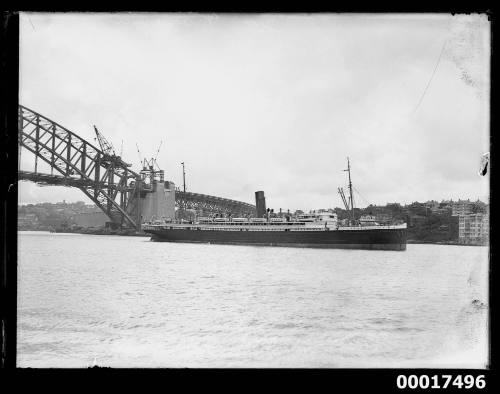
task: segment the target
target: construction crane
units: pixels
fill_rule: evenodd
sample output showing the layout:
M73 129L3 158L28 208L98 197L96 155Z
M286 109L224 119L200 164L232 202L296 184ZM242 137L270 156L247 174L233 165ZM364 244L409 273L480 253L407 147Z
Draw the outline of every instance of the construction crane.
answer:
M137 142L136 144L138 153L141 160L142 169L141 171L141 175L144 180L149 179L149 183L152 185L156 179L161 182L165 181L164 180L164 171L160 169L159 165L157 164L157 160L158 154L162 144L162 141L161 141L154 158L148 159L146 158L142 159ZM154 169L156 165L157 169Z
M97 139L101 149L104 154L103 161L128 167L131 167L131 164L125 162L120 158L122 157L117 155L112 144L106 140L106 138L100 133L95 125L93 125L96 135L96 139ZM123 148L123 139L122 141L122 150Z
M162 141L161 139L160 144L157 150L156 155L154 159L155 163L156 163L159 152L162 145Z
M157 150L156 154L154 158L148 159L147 158L141 159L140 150L139 152L139 148L137 145L139 155L143 169L143 170L156 171L154 167L156 166L159 172L161 170L157 162L157 158L162 144L162 141L160 141L160 144Z
M100 146L102 151L106 154L112 156L116 156L116 154L114 150L114 148L111 143L108 142L105 138L98 130L96 126L94 124L94 129Z

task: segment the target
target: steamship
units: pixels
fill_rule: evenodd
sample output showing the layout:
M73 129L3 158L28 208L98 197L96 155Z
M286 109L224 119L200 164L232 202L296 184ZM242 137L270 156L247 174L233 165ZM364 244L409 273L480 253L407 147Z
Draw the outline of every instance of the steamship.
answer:
M333 211L321 211L293 216L288 214L279 216L271 214L269 209L265 210L265 200L262 192L256 192L256 200L257 210L263 217L200 217L191 221L159 221L147 222L142 225L143 231L151 235L151 241L187 242L202 243L277 246L354 249L385 250L406 250L407 224L379 225L371 219L364 221L354 220L354 204L352 194L352 185L350 177L350 165L348 161L349 183L349 201L340 187L339 192L346 207L350 213L351 219L340 221Z

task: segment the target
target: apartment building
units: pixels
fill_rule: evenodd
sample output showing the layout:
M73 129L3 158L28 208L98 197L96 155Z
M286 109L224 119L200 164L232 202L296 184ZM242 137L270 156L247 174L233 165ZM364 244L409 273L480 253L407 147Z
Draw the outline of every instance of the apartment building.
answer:
M477 214L458 215L459 219L459 242L465 244L484 245L488 243L489 235L489 214L477 213Z

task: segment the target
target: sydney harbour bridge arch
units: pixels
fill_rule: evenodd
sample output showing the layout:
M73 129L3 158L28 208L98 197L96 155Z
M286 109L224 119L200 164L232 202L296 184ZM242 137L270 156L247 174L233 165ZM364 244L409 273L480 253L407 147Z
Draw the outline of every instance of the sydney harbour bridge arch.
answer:
M170 196L172 207L202 211L206 214L216 213L229 214L236 216L255 216L255 206L244 202L202 194L175 190L173 183L163 181L163 171L144 170L138 173L130 169L131 165L115 154L98 147L54 121L20 104L18 111L19 151L28 152L33 169L29 171L18 170L18 179L49 185L59 185L78 188L106 214L113 223L122 227L139 229L142 221L149 218L152 211L158 212L164 202L168 205L168 199L163 196ZM41 163L50 170L40 171Z

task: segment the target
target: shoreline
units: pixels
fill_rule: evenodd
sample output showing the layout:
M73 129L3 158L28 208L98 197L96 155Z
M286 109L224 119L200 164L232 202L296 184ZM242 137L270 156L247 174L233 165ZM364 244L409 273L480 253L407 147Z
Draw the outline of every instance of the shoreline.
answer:
M446 245L467 246L490 246L487 244L467 243L461 243L457 241L427 241L411 240L407 240L407 244L427 244L442 245Z
M74 234L99 235L108 235L131 236L142 236L147 237L151 235L141 231L129 230L121 230L123 231L118 230L98 229L90 229L66 230L56 229L58 230L44 229L25 229L19 230L18 228L18 232L23 231L34 231L55 233Z

